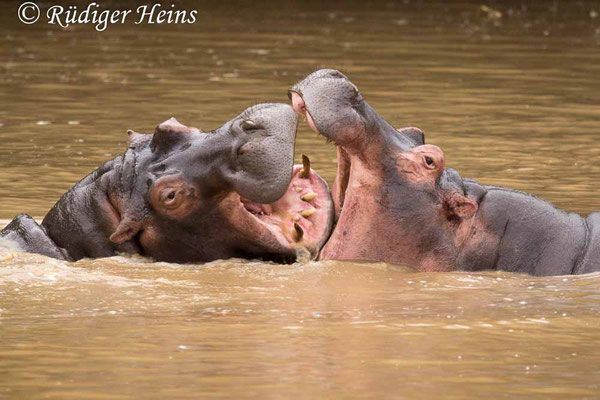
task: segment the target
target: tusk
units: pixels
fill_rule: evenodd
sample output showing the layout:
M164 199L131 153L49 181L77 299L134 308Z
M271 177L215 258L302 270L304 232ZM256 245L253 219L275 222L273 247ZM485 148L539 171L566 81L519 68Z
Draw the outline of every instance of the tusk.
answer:
M300 173L299 176L301 178L305 178L305 179L309 178L310 170L311 166L310 165L310 160L307 156L303 154L302 157L303 168Z
M294 225L293 237L296 242L298 242L302 240L304 233L304 232L300 225L296 223Z
M304 202L309 202L317 197L317 193L313 192L311 192L306 194L302 196L301 195L301 200L306 201Z
M312 208L310 209L302 210L299 214L306 218L307 218L313 215L316 211L316 209Z

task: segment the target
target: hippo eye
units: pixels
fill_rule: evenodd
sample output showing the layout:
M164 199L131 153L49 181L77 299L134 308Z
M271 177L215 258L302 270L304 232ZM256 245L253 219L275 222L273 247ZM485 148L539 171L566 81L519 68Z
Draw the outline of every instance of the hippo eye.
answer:
M171 191L167 196L167 199L172 200L175 198L176 194L176 192L175 191Z
M425 160L426 164L430 167L433 167L434 166L434 162L432 158L427 156L425 156Z

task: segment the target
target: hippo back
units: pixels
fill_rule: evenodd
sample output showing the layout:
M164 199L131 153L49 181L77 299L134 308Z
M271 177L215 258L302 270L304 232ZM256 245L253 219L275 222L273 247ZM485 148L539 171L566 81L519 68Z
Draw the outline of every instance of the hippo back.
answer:
M586 223L579 215L562 211L544 200L519 191L498 187L486 186L487 194L481 204L479 214L483 224L477 234L489 237L492 247L481 251L482 244L471 238L464 251L461 269L471 270L476 269L495 269L535 275L565 275L575 273L578 263L585 251ZM465 260L481 260L481 253L488 255L486 262L481 265L469 265ZM595 217L597 241L600 245L600 218ZM599 249L595 256L598 260Z

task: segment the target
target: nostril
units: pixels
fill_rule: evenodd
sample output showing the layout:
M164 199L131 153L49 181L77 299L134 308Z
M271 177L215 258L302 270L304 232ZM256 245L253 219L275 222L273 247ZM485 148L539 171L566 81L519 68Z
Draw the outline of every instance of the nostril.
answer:
M334 71L330 71L327 75L331 77L345 79L346 77L340 72L336 70L332 70Z
M245 144L239 148L238 153L239 155L243 155L244 154L249 150L251 149L252 145L251 143L247 143Z

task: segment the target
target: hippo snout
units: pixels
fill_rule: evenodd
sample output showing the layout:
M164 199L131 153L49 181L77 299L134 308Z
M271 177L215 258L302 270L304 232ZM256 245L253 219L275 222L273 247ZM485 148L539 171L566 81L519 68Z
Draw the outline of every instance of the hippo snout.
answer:
M298 122L298 117L293 108L286 104L276 104L271 103L254 106L248 109L239 116L239 122L233 124L232 129L240 132L232 132L232 137L237 139L238 146L232 179L234 190L244 197L259 203L270 203L279 199L286 191L291 180L294 155L295 139Z
M347 127L355 127L360 125L363 112L364 102L356 86L341 72L333 69L321 69L312 73L291 87L288 91L288 96L292 103L293 109L299 114L306 116L307 121L313 130L337 144L343 144L354 140L353 135L347 135Z

